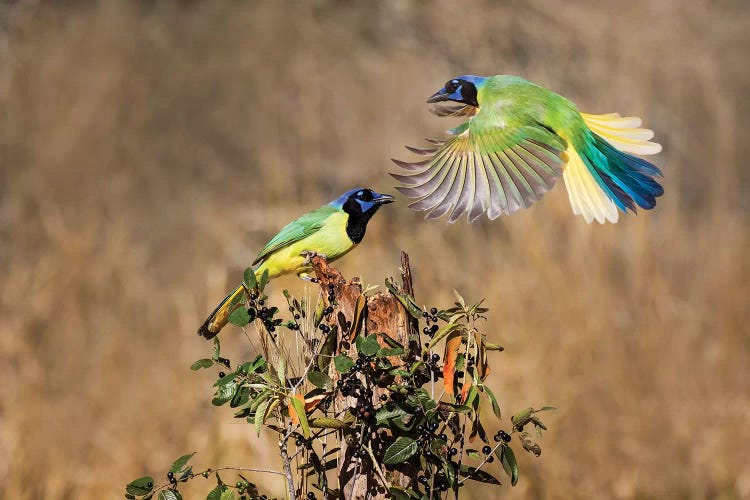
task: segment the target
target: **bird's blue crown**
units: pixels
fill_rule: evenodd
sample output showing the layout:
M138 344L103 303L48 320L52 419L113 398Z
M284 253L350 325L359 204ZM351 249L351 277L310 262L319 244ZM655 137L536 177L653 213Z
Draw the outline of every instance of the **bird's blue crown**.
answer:
M365 188L358 188L347 191L328 204L336 208L341 209L346 201L354 194L360 191L364 191Z

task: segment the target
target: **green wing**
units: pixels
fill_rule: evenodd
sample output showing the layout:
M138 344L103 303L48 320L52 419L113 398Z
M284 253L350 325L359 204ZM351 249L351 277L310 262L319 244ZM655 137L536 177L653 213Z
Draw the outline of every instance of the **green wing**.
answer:
M269 241L261 251L253 263L254 266L259 263L272 253L280 249L284 248L309 236L321 229L326 219L339 210L329 205L326 205L322 207L307 213L286 226Z
M467 213L470 223L486 211L490 219L495 219L503 213L510 214L537 201L551 188L562 173L565 157L566 143L556 134L540 123L509 113L506 126L504 118L496 115L488 119L478 115L456 128L448 132L456 136L444 141L429 140L435 147L427 149L406 148L415 153L429 158L420 162L410 163L393 160L399 166L409 171L405 174L390 174L405 185L396 188L402 193L419 200L409 205L411 209L428 212L427 218L438 218L450 212L449 222L454 222ZM463 115L468 114L462 107L447 110Z

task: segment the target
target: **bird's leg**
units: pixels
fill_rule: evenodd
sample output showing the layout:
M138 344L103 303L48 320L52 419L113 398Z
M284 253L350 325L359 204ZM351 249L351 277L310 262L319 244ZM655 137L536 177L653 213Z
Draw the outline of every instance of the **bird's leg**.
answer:
M315 277L306 272L300 272L302 273L298 273L298 276L301 280L312 283L317 283L318 279Z

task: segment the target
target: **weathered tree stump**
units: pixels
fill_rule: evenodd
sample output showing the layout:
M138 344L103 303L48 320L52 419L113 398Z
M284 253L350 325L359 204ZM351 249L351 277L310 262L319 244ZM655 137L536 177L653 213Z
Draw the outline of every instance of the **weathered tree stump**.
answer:
M387 291L377 293L368 297L364 296L361 283L357 277L348 282L337 270L329 266L325 258L314 255L311 259L316 277L323 291L323 297L326 306L335 304L338 330L337 354L344 353L356 360L358 354L354 341L354 333L361 322L359 333L363 335L384 334L408 348L406 357L418 356L420 348L416 321L394 295ZM342 499L383 499L389 497L369 459L355 459L342 436L340 459L338 466L339 483ZM389 471L378 464L390 484L406 488L417 478L408 471ZM401 262L402 291L413 296L413 287L408 255L402 252ZM345 412L356 402L355 398L337 395L334 404L336 414ZM373 401L377 401L385 389L373 387ZM399 357L388 358L395 365L403 364L403 359ZM327 299L330 290L335 297L334 304L329 304ZM340 375L332 369L331 376L336 382ZM389 347L382 338L377 337L382 347Z

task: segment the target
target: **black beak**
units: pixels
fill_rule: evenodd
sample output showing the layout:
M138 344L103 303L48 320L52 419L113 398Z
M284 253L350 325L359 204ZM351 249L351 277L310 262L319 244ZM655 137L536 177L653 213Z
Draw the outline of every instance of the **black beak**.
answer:
M445 93L442 88L441 90L432 95L426 102L429 103L433 103L440 102L448 100L449 94Z
M374 203L378 205L388 204L394 202L395 200L396 199L392 196L387 194L380 194L379 197L374 199L373 202Z

